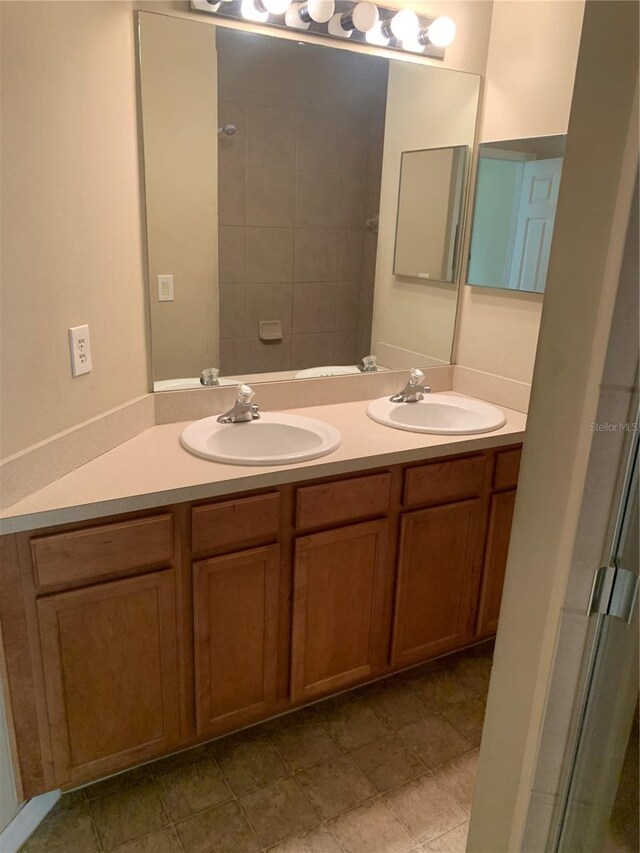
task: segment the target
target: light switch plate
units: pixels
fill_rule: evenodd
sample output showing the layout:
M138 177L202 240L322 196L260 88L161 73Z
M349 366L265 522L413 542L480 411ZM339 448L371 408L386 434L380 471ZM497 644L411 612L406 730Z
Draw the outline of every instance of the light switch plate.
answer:
M169 302L174 301L174 284L173 275L157 275L158 297L158 302Z
M68 329L72 376L75 377L91 372L92 368L92 362L89 329L88 325L83 325L72 327Z

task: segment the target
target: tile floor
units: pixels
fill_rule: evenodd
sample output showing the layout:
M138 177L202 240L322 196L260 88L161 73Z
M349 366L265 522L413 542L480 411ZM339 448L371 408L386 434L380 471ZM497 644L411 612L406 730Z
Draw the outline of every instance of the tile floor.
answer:
M325 701L313 706L67 794L22 848L23 853L259 853L463 853L465 845L491 660L491 646L484 645Z

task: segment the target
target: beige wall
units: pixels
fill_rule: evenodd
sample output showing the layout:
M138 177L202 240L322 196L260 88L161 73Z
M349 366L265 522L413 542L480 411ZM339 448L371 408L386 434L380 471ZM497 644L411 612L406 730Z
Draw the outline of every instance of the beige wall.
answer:
M485 99L480 142L567 133L584 6L583 0L495 0L494 4L487 62Z
M487 64L481 142L566 133L567 129L584 6L581 0L495 0L493 12ZM507 293L501 290L463 287L461 295L453 361L464 366L527 382L531 382L543 299L541 295Z
M497 640L477 777L468 846L470 853L520 850L534 777L534 770L568 576L577 544L576 535L589 457L601 383L606 382L605 357L623 254L638 159L638 4L623 2L588 2L586 10L550 264L541 331ZM615 44L615 51L602 51L602 44ZM600 511L606 516L611 508L607 504Z
M218 322L218 150L217 67L215 31L194 22L159 15L140 13L142 115L151 326L152 330L152 368L154 380L198 376L207 367L219 367ZM158 301L157 276L167 274L174 276L174 301Z
M457 298L456 284L432 283L393 275L393 267L401 156L403 151L459 145L473 146L480 82L478 76L428 68L408 63L390 63L380 202L380 212L372 336L372 350L387 367L404 367L403 350L425 356L423 363L450 362Z
M133 17L130 3L1 2L2 29L2 262L1 439L0 455L7 456L147 391L147 367L137 145ZM76 379L71 378L67 328L85 322L90 326L94 371Z

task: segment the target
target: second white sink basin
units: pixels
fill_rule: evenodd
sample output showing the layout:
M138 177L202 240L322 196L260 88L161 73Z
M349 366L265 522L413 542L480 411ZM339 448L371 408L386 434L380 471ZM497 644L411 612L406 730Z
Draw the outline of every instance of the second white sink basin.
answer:
M204 386L200 381L199 377L182 378L154 381L154 392L182 390L189 390L202 389L209 386ZM220 377L218 379L218 385L223 386L238 385L237 380L231 380Z
M301 462L329 454L340 446L341 436L337 429L321 421L293 414L262 412L259 419L244 423L222 424L217 421L217 415L190 423L182 432L180 442L185 449L199 457L228 464L245 465L282 465Z
M506 418L499 409L482 401L466 397L458 397L445 394L427 393L422 401L410 403L393 403L386 397L373 400L367 408L367 414L374 420L389 427L408 431L435 434L472 434L493 431L504 425Z
M352 375L358 375L360 372L356 365L343 365L339 366L322 366L304 369L296 372L294 376L295 379L316 378L333 376Z

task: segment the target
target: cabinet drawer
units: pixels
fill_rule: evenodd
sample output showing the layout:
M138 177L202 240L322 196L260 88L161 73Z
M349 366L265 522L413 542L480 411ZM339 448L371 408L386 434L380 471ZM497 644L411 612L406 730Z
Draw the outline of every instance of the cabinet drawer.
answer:
M369 517L383 513L388 509L390 498L390 487L391 475L387 473L374 475L301 488L297 490L296 509L296 528L300 530L313 527L317 527Z
M501 489L512 488L517 485L521 456L521 447L505 450L497 453L496 456L493 485L495 489Z
M241 546L259 543L276 536L279 530L280 498L279 494L275 492L269 494L237 499L209 505L199 506L192 509L192 548L194 552L200 552L221 549L231 546Z
M126 572L132 569L154 566L170 561L173 555L173 532L172 517L169 513L155 516L35 538L31 539L31 550L38 586L42 588L92 579L106 575Z
M478 496L483 486L486 458L483 454L465 458L432 463L409 469L405 472L404 506L413 506L429 503L440 503Z

